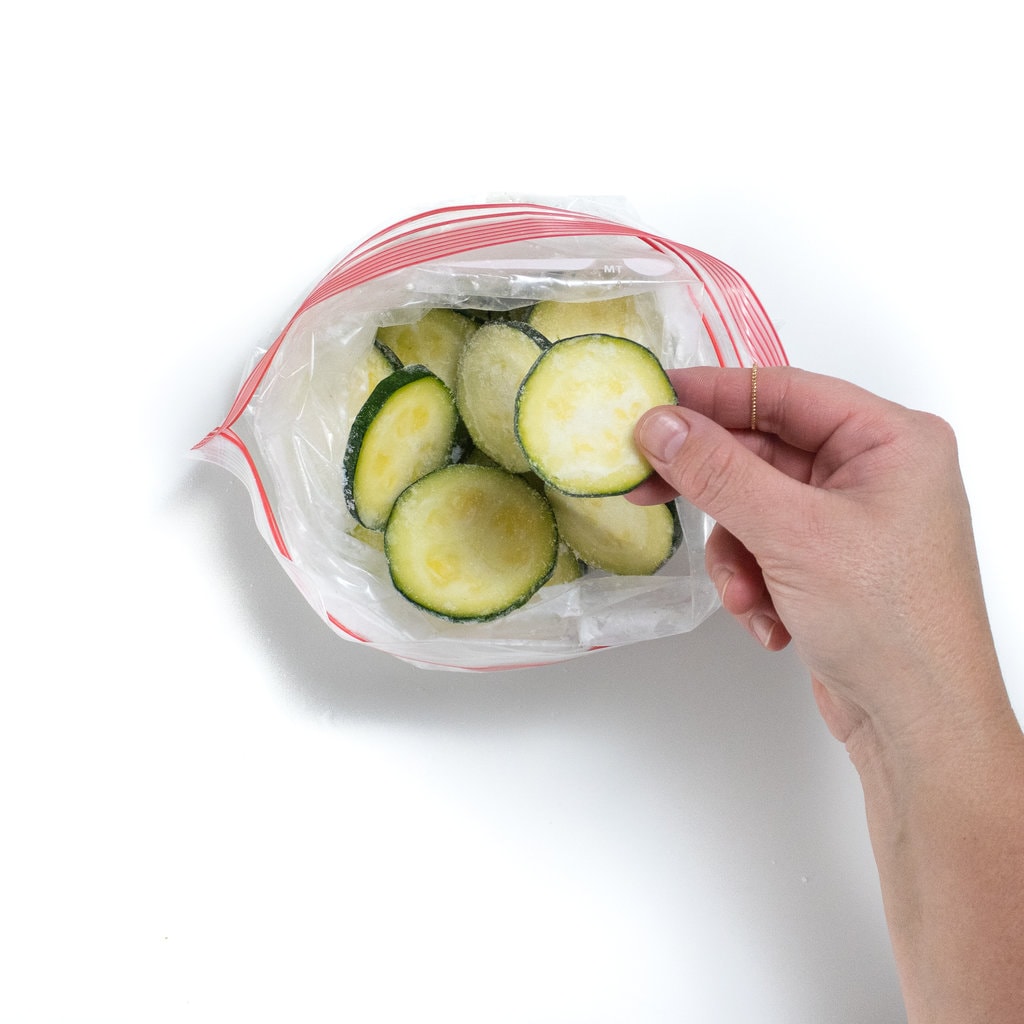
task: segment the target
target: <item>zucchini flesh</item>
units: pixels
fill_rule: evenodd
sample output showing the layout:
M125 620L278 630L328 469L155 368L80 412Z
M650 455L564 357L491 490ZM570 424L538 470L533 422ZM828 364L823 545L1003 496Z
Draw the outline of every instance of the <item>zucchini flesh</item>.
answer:
M458 366L456 390L457 404L462 419L475 445L511 473L524 473L530 470L530 464L519 444L515 431L515 410L516 398L523 379L548 344L545 338L527 325L510 322L493 321L480 327L463 347Z
M373 344L355 366L351 374L343 378L337 378L333 390L332 399L345 410L342 430L350 430L358 411L378 384L400 366L394 358L377 344Z
M546 587L575 581L585 575L587 567L578 557L568 544L560 539L555 567L551 575L544 585Z
M385 531L385 550L393 583L408 600L436 615L456 621L484 621L501 616L524 604L549 578L557 561L558 536L553 513L545 498L521 479L502 469L457 463L437 470L409 485L395 503Z
M598 496L626 493L648 477L653 469L634 444L633 430L641 415L655 405L676 404L675 392L660 362L648 349L629 339L599 334L565 338L544 351L524 379L516 399L515 429L520 444L534 471L550 486L571 495Z
M635 505L622 495L592 498L569 496L549 487L546 493L555 515L561 539L588 565L616 575L651 575L667 562L682 541L682 531L677 509L674 502L647 506Z
M343 464L345 499L349 511L362 525L372 530L383 530L395 499L412 482L451 460L458 436L459 420L452 393L438 377L422 366L407 366L392 373L377 385L356 416L350 431Z
M376 337L365 359L366 363L379 367L381 371L381 378L394 370L402 368L403 362L392 350Z
M537 303L530 312L527 322L552 342L587 334L604 334L623 337L644 342L649 332L641 315L637 296L630 295L608 299L580 302L548 300Z
M357 522L353 526L348 532L350 536L359 541L378 551L383 552L384 548L382 532L368 529L361 524Z
M356 379L363 377L369 382L369 392L382 380L395 370L400 368L401 364L391 352L379 344L375 342L366 353L357 369Z
M394 353L403 364L425 365L454 391L457 365L462 346L478 326L471 318L449 308L437 308L427 311L416 323L378 328L376 340Z

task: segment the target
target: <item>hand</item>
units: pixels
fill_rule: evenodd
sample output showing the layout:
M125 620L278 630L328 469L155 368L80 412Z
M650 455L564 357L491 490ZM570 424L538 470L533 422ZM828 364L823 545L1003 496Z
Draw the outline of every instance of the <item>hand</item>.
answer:
M1024 739L1003 685L985 611L968 508L952 431L937 417L914 412L840 381L785 368L758 369L758 431L750 430L751 372L741 369L696 368L670 372L681 405L652 409L637 423L636 440L659 474L631 494L636 502L664 501L678 492L718 521L707 545L707 566L727 609L773 651L793 641L811 673L817 703L832 733L845 742L860 778L892 941L910 1024L1001 1024L1024 1019Z
M819 706L832 732L845 742L868 719L894 730L915 726L943 711L956 716L986 708L976 694L965 694L963 668L988 669L998 677L979 576L968 507L951 428L937 417L907 409L845 382L788 368L758 368L758 431L750 431L751 371L702 367L670 372L681 405L652 409L637 423L636 440L659 474L630 495L639 504L666 500L678 492L718 522L707 544L707 566L725 607L772 651L792 640L812 675ZM1005 703L1000 683L985 696Z

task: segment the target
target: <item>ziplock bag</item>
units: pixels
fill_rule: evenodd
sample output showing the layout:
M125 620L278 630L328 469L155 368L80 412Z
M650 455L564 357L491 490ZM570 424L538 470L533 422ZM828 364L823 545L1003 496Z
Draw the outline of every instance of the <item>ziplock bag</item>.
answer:
M252 497L257 526L289 577L324 621L343 639L378 649L422 667L464 670L506 669L562 661L595 651L693 630L717 607L717 596L704 568L704 545L713 522L682 499L676 501L684 538L670 561L652 576L617 576L591 570L575 582L542 587L525 606L489 622L451 622L423 611L394 590L383 551L360 537L345 502L342 463L350 425L369 391L361 370L379 328L414 323L439 306L486 316L526 309L541 301L583 302L631 296L635 330L666 367L784 365L787 359L775 330L754 293L738 273L714 257L639 228L577 199L560 204L490 203L437 209L403 220L369 238L336 264L303 300L269 348L254 354L252 366L223 422L192 449L195 456L229 469L246 484Z

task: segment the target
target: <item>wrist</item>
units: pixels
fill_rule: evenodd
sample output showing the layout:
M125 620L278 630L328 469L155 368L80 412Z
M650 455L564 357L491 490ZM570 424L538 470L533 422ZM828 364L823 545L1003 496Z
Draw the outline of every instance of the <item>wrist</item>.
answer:
M917 687L897 679L890 680L884 688L894 695L879 708L859 711L843 739L852 762L863 779L879 772L909 783L923 773L936 774L954 769L955 765L983 764L1006 749L1015 749L1023 738L994 655L986 663L984 659L969 672L932 678Z
M911 1024L927 1021L931 1024L1001 1024L1019 1020L1024 1009L1024 936L1018 924L1024 917L1024 738L1007 699L920 717L913 728L892 729L891 723L865 718L848 738L847 749L861 779L871 841L879 871L884 907Z

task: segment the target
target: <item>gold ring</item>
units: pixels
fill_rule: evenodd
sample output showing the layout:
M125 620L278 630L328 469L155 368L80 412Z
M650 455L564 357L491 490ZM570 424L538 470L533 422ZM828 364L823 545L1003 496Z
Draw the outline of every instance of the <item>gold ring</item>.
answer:
M758 367L755 361L751 367L751 404L750 427L751 431L757 431L757 371Z

